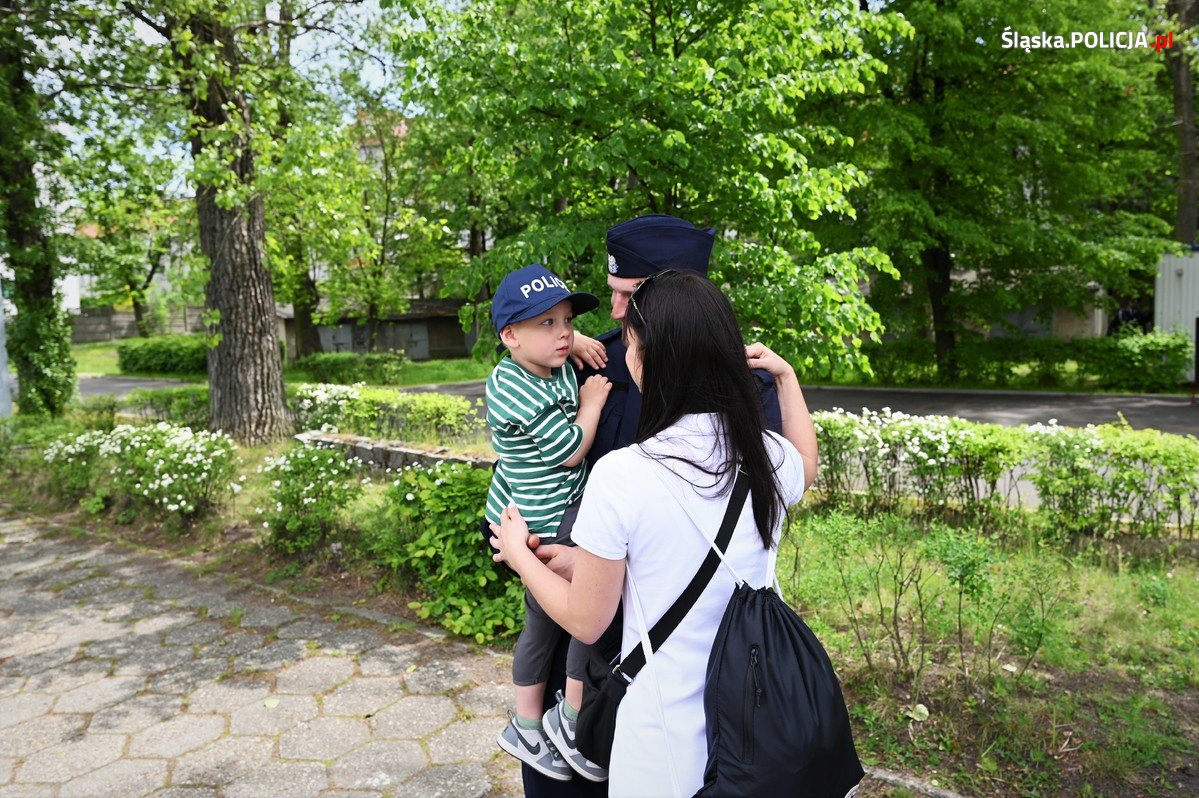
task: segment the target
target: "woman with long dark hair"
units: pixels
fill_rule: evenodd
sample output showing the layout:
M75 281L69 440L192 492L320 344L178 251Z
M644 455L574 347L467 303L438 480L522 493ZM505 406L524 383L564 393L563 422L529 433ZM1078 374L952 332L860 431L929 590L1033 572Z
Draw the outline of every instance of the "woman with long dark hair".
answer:
M623 596L624 605L622 654L626 656L679 596L709 552L739 469L750 479L750 494L726 551L726 560L752 587L766 584L788 505L796 503L816 475L817 457L815 433L793 368L760 343L745 346L729 302L711 282L694 274L666 271L644 280L632 294L624 322L629 370L643 395L637 444L605 455L595 466L572 534L578 550L571 582L553 573L529 548L527 528L514 507L505 512L497 532L500 554L520 575L543 608L569 633L590 644L608 627ZM610 769L610 796L693 795L702 785L707 752L703 697L707 661L734 579L721 567L683 621L641 669L620 707ZM775 377L783 423L783 436L765 431L750 368L764 368Z

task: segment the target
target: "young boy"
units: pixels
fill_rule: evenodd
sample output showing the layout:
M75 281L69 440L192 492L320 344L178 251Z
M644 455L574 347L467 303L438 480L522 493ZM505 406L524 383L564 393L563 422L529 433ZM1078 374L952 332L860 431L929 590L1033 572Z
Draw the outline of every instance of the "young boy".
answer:
M574 338L572 318L599 306L595 295L569 291L564 283L541 265L529 265L506 276L497 289L492 304L492 319L502 344L510 353L492 371L486 386L487 419L499 459L490 487L486 507L486 520L498 524L503 508L515 503L532 532L546 543L569 543L569 534L558 535L559 526L570 529L586 481L587 467L584 458L593 441L601 410L612 386L605 377L593 375L579 389L573 369L567 363ZM545 684L561 630L526 591L526 622L514 652L513 674L517 711L497 740L501 748L552 779L569 780L575 772L592 781L605 781L608 772L581 755L574 746L574 725L582 697L581 677L587 657L587 647L572 639L568 652L566 695L558 694L558 703L542 715Z

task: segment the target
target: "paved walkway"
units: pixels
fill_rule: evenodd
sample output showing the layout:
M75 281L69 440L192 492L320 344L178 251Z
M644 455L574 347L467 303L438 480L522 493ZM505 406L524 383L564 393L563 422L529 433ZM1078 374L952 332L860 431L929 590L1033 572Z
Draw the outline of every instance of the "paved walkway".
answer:
M320 795L340 798L519 795L519 769L494 745L508 703L510 659L442 638L438 633L389 633L383 625L325 618L321 612L217 576L204 576L169 559L16 520L0 507L0 798L138 798L285 798Z

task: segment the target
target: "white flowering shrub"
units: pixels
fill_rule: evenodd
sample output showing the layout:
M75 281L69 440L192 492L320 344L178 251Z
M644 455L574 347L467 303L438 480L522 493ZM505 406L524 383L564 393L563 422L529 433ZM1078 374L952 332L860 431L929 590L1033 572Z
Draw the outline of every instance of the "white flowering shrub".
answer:
M468 441L485 431L485 424L469 400L462 397L433 393L408 393L391 388L336 385L330 384L303 384L295 390L290 400L298 429L353 433L377 437L449 445Z
M101 431L91 431L75 436L69 436L53 441L46 446L43 456L48 468L49 474L48 487L55 493L66 498L77 499L83 497L91 488L97 465L99 446L108 433Z
M1131 430L1126 424L1068 428L1054 422L1014 428L938 416L918 417L895 412L863 410L860 416L838 410L812 413L819 443L820 469L817 484L826 503L867 513L908 508L925 515L999 519L1019 481L1025 480L1037 490L1040 516L1055 533L1113 534L1125 531L1157 536L1172 527L1193 537L1199 512L1199 439L1147 430Z
M278 457L267 458L260 471L272 476L271 508L260 508L271 544L288 553L310 553L322 547L333 532L341 526L341 513L344 507L357 498L368 479L362 478L362 463L356 459L347 459L342 449L299 444Z
M162 422L148 426L119 425L110 432L96 431L57 441L47 447L44 457L51 470L51 489L73 498L88 496L88 506L94 508L119 506L125 514L145 510L177 518L187 523L219 506L239 486L235 481L236 451L232 438L222 433L212 433Z
M994 425L976 424L942 416L914 417L885 408L879 413L864 408L860 416L838 409L812 414L819 442L820 462L818 485L827 500L834 505L862 505L866 511L894 508L915 498L924 510L992 510L1002 501L999 480L1022 462L1024 447L1017 432Z
M361 384L347 385L318 383L299 385L291 402L297 429L336 432L346 423L351 408L360 397Z

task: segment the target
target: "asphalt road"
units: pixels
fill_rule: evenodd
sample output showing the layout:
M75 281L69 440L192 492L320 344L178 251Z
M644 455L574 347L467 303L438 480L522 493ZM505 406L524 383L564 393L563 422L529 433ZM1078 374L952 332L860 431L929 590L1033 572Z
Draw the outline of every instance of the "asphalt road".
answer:
M885 408L914 415L947 415L1011 426L1055 420L1064 427L1115 422L1121 413L1134 428L1154 428L1171 433L1199 435L1199 404L1191 404L1186 395L1078 394L1025 392L855 388L810 386L804 390L810 410L829 410L838 407L858 413L863 407L878 411ZM106 394L123 397L136 388L170 387L185 384L181 381L130 377L86 377L79 380L81 395L85 397ZM409 390L434 391L482 399L485 383L478 381L436 386L420 386Z

